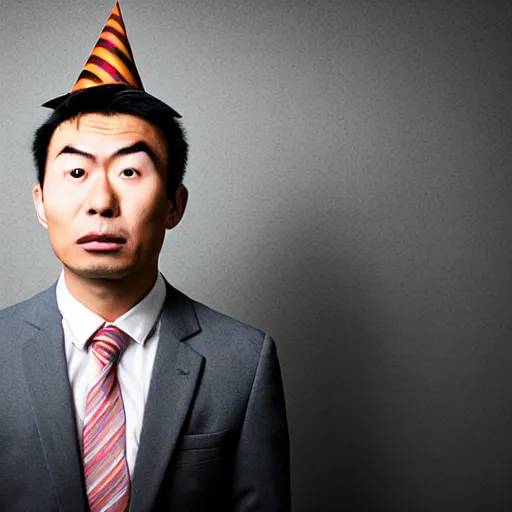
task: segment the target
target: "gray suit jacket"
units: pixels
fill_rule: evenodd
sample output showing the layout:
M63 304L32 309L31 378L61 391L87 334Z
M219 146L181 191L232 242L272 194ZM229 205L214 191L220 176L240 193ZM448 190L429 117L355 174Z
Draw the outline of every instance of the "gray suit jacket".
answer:
M261 511L290 511L288 433L279 365L273 341L263 333L199 304L168 285L167 296L162 313L161 331L145 413L132 485L130 512L167 511ZM71 392L67 372L61 319L53 286L30 300L0 311L0 510L8 512L54 511L79 512L88 509Z

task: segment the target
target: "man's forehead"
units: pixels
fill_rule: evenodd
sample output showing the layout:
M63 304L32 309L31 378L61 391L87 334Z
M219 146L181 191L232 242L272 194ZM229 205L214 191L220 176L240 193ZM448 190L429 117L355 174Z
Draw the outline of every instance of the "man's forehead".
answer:
M160 130L144 119L128 114L114 114L86 113L62 122L55 131L50 141L49 153L58 152L66 145L79 144L89 146L80 148L85 150L106 149L105 145L108 141L116 144L123 145L140 141L145 142L164 161L166 156L166 145L164 137Z
M120 135L134 133L138 134L143 133L150 137L156 138L161 137L160 130L147 121L134 115L126 114L120 114L84 113L63 122L55 129L55 134L94 133L109 135Z

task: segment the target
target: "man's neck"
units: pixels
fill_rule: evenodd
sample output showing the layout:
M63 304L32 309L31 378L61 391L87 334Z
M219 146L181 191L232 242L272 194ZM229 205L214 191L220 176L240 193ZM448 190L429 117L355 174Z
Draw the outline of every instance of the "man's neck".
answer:
M90 310L100 316L108 322L113 322L142 300L151 290L155 283L158 275L157 269L148 274L141 273L124 278L117 279L91 278L82 277L64 267L64 275L66 286L71 295Z

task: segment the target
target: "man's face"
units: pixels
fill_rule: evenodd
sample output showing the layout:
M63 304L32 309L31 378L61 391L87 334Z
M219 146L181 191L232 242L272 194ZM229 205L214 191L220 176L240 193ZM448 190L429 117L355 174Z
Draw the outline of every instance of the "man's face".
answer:
M182 217L186 201L186 188L180 187L174 201L167 199L165 169L167 154L165 139L157 128L140 118L125 114L114 115L86 114L76 119L65 121L54 132L49 145L43 190L38 185L34 189L34 199L39 220L47 229L54 252L68 270L77 275L88 278L124 278L135 272L155 272L166 229L174 227Z

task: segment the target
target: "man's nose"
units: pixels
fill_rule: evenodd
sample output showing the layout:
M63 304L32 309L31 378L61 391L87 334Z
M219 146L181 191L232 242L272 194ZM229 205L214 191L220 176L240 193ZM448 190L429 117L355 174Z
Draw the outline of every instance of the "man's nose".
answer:
M88 216L98 215L109 218L116 217L119 213L119 204L117 195L107 175L97 175L87 198L86 211Z

